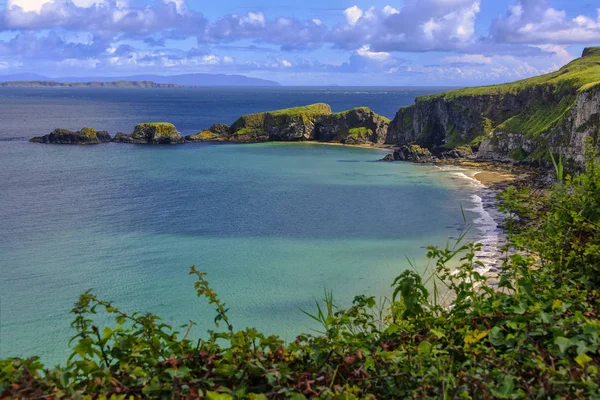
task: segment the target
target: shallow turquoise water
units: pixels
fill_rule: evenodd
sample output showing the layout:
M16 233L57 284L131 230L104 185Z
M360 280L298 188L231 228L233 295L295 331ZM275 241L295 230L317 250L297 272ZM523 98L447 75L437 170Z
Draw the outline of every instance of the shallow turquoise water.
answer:
M308 144L212 145L202 144L162 147L111 144L96 146L49 146L19 142L0 142L4 166L0 171L3 189L0 195L1 316L0 357L41 355L45 361L55 362L65 358L71 317L68 313L79 293L89 288L127 311L139 310L156 312L175 326L193 319L201 323L193 334L197 335L212 327L213 309L194 297L193 281L187 274L191 265L209 273L209 280L231 308L231 317L235 327L253 326L290 339L314 326L300 309L312 310L313 298L321 296L324 288L332 289L340 304L346 304L357 294L389 295L391 280L407 267L406 256L424 266L424 244L444 244L462 222L460 205L470 206L472 192L460 181L434 167L376 162L384 153L375 150ZM477 215L467 211L469 220Z
M131 130L136 123L148 120L171 120L185 135L219 122L232 122L239 114L326 101L337 111L363 105L389 117L416 96L431 93L436 89L400 88L243 88L162 90L0 89L0 348L0 357L41 355L44 362L53 363L66 359L71 307L81 292L91 288L102 298L111 300L125 311L153 311L177 327L191 319L200 323L191 334L198 336L213 326L214 309L194 297L193 280L187 275L191 265L209 273L209 280L229 306L235 328L250 326L291 339L314 327L300 309L312 310L314 297L321 297L324 288L332 289L338 302L347 305L356 294L389 295L391 280L409 266L405 257L412 258L420 269L426 264L424 245L445 243L463 223L460 206L464 206L468 220L480 221L473 233L488 235L490 225L482 216L481 200L465 175L428 166L375 162L385 154L376 150L309 144L216 145L204 144L159 147L110 144L95 146L53 146L27 143L29 137L46 134L56 127L78 129L85 125L116 132Z

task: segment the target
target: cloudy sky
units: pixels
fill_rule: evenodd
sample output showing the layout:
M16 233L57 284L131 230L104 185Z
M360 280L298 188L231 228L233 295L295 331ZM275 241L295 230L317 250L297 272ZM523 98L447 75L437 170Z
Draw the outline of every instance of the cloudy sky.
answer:
M551 71L580 55L584 46L600 44L600 0L220 0L0 0L0 75L31 72L52 76L114 76L145 73L172 74L198 72L241 74L274 80L291 85L468 85L508 81Z

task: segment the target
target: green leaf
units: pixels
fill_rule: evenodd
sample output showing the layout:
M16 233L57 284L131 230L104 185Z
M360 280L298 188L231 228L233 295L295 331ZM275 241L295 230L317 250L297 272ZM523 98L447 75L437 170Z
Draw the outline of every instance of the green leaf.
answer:
M583 368L585 368L586 365L593 361L592 358L591 358L585 354L579 354L575 359L576 362Z
M421 353L430 353L433 346L432 345L432 344L427 341L423 341L419 344L418 349L418 351Z
M206 400L232 400L232 396L230 394L224 393L211 392L207 392L206 396Z
M573 345L573 344L570 340L564 337L560 336L555 338L554 343L554 344L558 346L561 353L565 353L567 349Z

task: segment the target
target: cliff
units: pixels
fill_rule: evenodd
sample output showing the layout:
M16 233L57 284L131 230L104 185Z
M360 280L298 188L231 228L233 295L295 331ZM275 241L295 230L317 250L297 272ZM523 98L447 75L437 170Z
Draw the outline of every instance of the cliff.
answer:
M137 144L174 144L185 143L185 138L177 130L173 124L165 122L157 122L155 123L144 123L136 125L133 133L129 134L118 133L113 140L113 142Z
M30 142L54 144L97 144L111 141L110 135L105 131L96 131L96 129L90 128L83 128L79 131L72 131L64 129L56 129L49 134L39 137L35 137L30 140Z
M588 137L598 146L598 132L600 128L600 48L586 48L582 57L573 61L556 72L507 84L460 89L434 95L417 98L414 105L400 109L391 123L387 134L386 143L400 145L415 143L430 149L436 154L462 146L470 146L477 151L477 158L534 162L547 159L550 151L561 155L575 167L583 166L584 143Z
M245 143L250 142L281 141L304 141L311 140L351 144L384 144L387 133L389 120L376 114L366 107L357 108L339 113L332 113L330 106L322 103L312 105L245 115L237 119L230 127L223 124L214 125L208 129L186 137L187 141L220 141Z

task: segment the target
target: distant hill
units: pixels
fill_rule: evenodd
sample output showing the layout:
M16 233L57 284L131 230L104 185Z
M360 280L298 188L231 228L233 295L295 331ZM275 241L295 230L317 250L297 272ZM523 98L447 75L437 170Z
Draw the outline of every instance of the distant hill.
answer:
M61 82L41 80L27 80L23 81L16 81L0 82L0 87L49 87L72 88L174 88L189 87L185 86L172 84L160 84L149 81L128 81L94 82Z
M43 81L67 83L116 82L151 82L157 84L165 84L185 86L279 86L278 82L239 75L213 74L200 73L196 74L188 74L164 76L165 75L139 75L120 77L64 77L54 78L32 73L24 73L20 74L16 74L0 76L0 82L29 81Z

